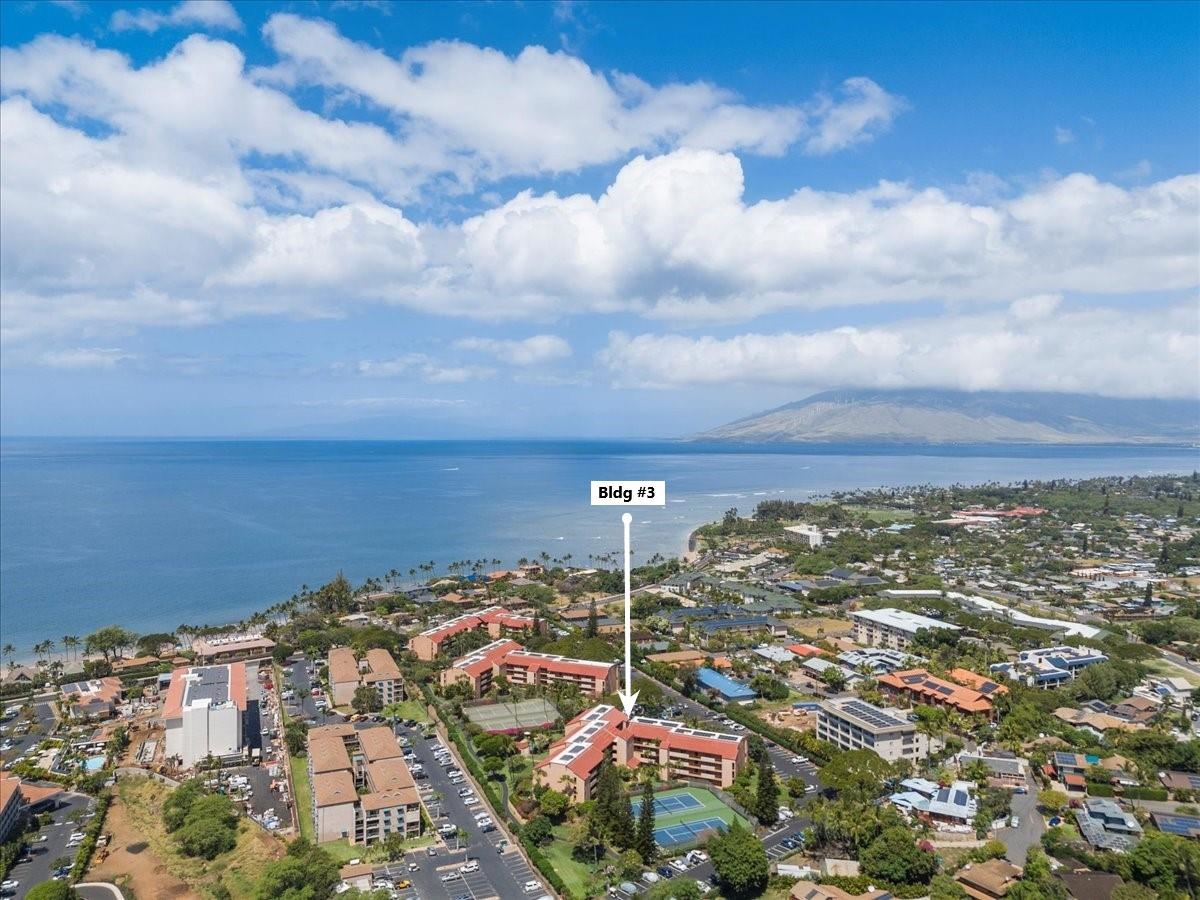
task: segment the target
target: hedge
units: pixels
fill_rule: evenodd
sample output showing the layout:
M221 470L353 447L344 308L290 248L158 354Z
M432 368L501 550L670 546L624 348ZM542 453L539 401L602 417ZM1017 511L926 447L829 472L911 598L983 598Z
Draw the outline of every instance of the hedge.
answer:
M493 809L507 822L512 823L507 805L502 803L488 775L483 771L456 724L445 715L441 717L450 738L456 745L465 765L482 789ZM436 707L431 689L425 684L421 684L422 689L428 701Z
M559 894L566 897L574 896L568 889L562 879L549 861L541 852L539 847L531 840L518 830L518 838L525 850L529 860L539 871Z
M1127 799L1136 799L1143 800L1164 801L1168 799L1169 794L1167 790L1163 788L1145 787L1128 787L1123 790L1123 796Z
M77 883L86 873L99 836L104 826L104 822L111 800L111 794L106 791L97 799L95 815L85 830L85 836L79 848L75 862L70 875L71 883Z
M1090 796L1101 797L1113 797L1116 793L1111 785L1105 784L1094 783L1087 785L1087 792Z

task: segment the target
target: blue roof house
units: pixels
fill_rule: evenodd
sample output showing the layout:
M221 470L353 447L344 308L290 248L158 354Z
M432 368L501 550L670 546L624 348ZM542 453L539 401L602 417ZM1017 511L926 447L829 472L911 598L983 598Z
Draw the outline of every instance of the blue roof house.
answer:
M742 683L727 677L707 667L703 667L696 670L697 680L703 688L716 694L724 701L742 703L750 701L757 697L757 693Z

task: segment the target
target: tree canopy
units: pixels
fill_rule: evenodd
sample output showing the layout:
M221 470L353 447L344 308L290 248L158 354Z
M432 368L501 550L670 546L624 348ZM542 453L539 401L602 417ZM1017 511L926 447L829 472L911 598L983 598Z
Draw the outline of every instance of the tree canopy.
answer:
M733 897L755 897L766 885L769 874L768 861L763 843L751 832L735 820L725 832L710 839L707 845L717 876L726 894Z

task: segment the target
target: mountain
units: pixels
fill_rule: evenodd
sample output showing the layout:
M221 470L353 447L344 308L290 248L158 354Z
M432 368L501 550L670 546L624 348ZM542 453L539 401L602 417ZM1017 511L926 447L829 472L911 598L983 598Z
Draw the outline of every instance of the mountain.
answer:
M825 392L726 424L695 436L693 440L752 442L836 442L965 443L1186 443L1200 441L1200 400L1120 399L1081 394L980 392L911 389L907 390L838 390Z

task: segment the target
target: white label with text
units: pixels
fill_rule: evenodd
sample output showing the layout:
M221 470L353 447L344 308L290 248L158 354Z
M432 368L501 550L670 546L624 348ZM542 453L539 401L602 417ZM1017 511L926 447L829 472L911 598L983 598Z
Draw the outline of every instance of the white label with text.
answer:
M591 506L657 505L666 505L666 492L665 481L591 481Z

